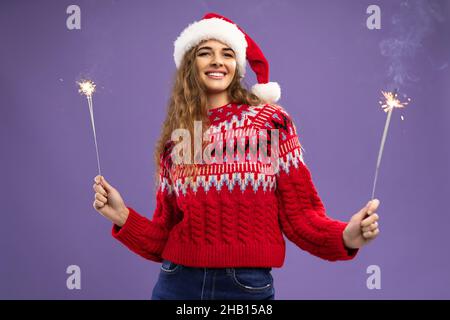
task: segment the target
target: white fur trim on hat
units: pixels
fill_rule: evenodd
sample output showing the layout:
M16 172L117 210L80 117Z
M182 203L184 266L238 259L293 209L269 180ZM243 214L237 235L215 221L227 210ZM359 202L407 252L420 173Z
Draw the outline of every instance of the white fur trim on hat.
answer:
M246 66L246 52L247 44L244 33L238 29L236 25L219 18L210 18L195 22L186 27L175 41L174 44L174 61L178 69L184 56L184 55L188 50L197 45L204 40L215 39L229 45L234 50L236 57L238 68L242 76L245 76Z
M276 82L267 82L269 83L261 84L256 84L252 86L251 91L254 94L267 103L274 103L278 101L280 99L281 95L281 89L278 83Z

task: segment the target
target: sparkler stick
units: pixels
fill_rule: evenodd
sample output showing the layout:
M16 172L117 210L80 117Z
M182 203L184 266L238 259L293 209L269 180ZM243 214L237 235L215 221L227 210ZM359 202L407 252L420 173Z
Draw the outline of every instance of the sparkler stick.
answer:
M375 191L379 170L380 165L385 143L389 127L391 116L394 108L404 108L408 103L412 99L408 98L408 102L402 102L397 99L397 90L394 90L394 92L387 92L381 91L385 99L384 101L379 101L384 111L388 113L383 133L380 147L378 155L373 186L372 192L371 199L374 199Z
M97 141L96 136L95 125L93 111L93 103L92 96L95 91L96 86L94 82L90 80L85 80L76 83L79 85L79 93L85 95L87 99L90 113L91 123L94 135L95 146L96 150L97 162L99 176L101 174L99 155Z

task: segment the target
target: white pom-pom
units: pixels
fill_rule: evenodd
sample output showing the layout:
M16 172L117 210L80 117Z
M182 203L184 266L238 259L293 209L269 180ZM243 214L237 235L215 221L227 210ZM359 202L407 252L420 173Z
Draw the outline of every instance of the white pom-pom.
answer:
M281 89L278 83L276 82L267 82L269 83L261 84L256 84L251 88L251 92L257 96L262 100L267 103L274 103L278 101L280 99L281 95Z

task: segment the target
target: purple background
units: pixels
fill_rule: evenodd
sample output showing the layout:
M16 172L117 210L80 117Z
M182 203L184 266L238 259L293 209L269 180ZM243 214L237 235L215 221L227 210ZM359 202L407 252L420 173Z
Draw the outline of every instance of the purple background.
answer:
M149 299L161 266L136 256L110 236L111 224L93 209L93 179L97 172L95 149L86 99L78 94L75 82L83 76L91 77L99 86L93 102L102 173L121 193L127 203L150 218L155 207L153 176L153 150L163 121L175 66L173 60L173 42L184 27L211 11L225 15L237 23L257 41L271 64L271 80L279 82L282 88L281 104L293 116L306 152L305 157L329 216L346 221L369 200L377 156L386 116L379 106L380 90L397 87L414 100L407 109L394 112L384 152L376 195L382 201L379 209L381 234L377 240L361 250L358 257L350 262L331 263L312 256L288 242L284 267L273 271L277 299L450 299L449 209L446 205L450 191L449 184L450 20L450 1L260 1L4 1L0 3L0 44L1 222L0 299ZM71 3L81 6L81 30L68 30L66 9ZM381 30L368 30L366 9L371 3L381 6ZM367 269L371 264L381 267L381 290L370 290L366 287ZM73 264L81 267L81 290L68 290L66 268ZM390 39L408 39L394 48L385 48ZM252 85L256 79L249 68L245 83Z

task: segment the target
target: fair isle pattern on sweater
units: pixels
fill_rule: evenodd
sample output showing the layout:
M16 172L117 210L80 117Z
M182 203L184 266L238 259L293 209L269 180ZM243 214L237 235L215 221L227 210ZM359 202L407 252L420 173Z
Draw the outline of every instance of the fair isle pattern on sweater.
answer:
M200 185L208 192L213 187L219 190L226 186L231 192L234 187L239 187L242 192L250 186L255 193L261 186L265 192L276 189L276 176L271 164L263 164L259 155L258 161L251 161L249 149L257 150L259 131L249 125L253 122L267 130L282 128L289 129L289 134L295 138L296 130L294 125L288 126L286 118L281 119L274 106L247 106L230 104L207 113L212 119L211 131L210 135L214 137L213 141L227 141L234 136L247 146L244 157L247 161L239 162L240 158L236 155L231 163L226 163L227 159L225 155L222 163L199 166L199 172L194 181L185 178L190 177L190 171L182 165L178 165L171 180L175 182L171 185L168 178L164 178L161 182L161 188L166 189L170 193L175 191L177 196L181 194L186 195L188 187L196 192ZM279 161L280 168L288 173L291 165L298 169L298 161L304 162L301 147L297 139L289 139L283 130L281 132L281 154L285 156ZM171 165L170 159L164 159ZM170 174L170 170L166 169L166 174ZM226 116L221 117L222 113Z
M253 106L233 103L209 110L211 142L231 141L233 162L225 163L216 162L199 164L197 176L193 180L183 164L174 164L170 155L174 143L169 143L161 159L161 174L156 196L156 207L151 221L129 206L129 216L122 228L114 225L112 231L113 236L134 252L149 260L161 262L163 258L186 266L199 267L282 267L285 257L285 236L299 247L315 256L331 261L352 259L358 251L345 248L342 237L346 223L329 218L313 183L312 178L303 158L303 150L298 137L297 129L290 116L282 106L268 104ZM259 135L269 129L279 129L278 153L275 170L272 162L249 161L248 150L255 150ZM267 149L276 144L267 132ZM225 143L220 149L225 153ZM236 139L229 135L231 130Z

